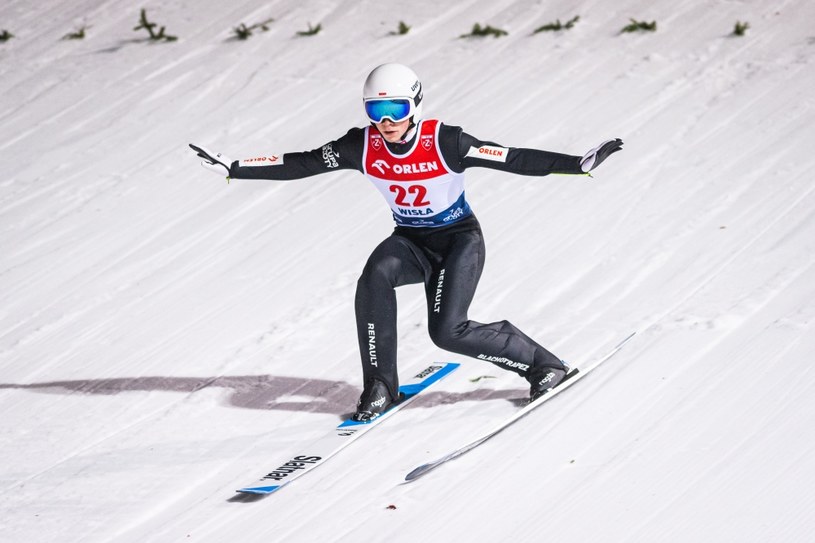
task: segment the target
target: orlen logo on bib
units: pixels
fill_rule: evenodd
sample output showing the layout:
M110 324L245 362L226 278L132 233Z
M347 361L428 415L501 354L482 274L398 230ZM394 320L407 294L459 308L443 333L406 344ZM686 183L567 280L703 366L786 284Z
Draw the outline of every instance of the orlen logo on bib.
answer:
M385 175L385 169L389 169L395 174L400 174L405 175L433 172L439 170L439 166L436 161L428 162L421 162L409 164L396 164L391 166L384 160L378 159L371 164L371 167L376 169L383 175Z
M396 165L392 167L393 172L397 174L414 174L431 172L439 170L439 164L435 161L430 162L421 162L412 164Z

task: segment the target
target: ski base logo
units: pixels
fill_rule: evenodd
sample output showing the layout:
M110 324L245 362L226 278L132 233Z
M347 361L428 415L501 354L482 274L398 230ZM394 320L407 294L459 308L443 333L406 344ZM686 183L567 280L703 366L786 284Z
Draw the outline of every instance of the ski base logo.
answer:
M264 480L270 479L271 480L280 481L284 479L299 470L305 469L308 465L313 464L321 460L322 458L318 456L301 456L303 455L295 457L274 470L262 478Z

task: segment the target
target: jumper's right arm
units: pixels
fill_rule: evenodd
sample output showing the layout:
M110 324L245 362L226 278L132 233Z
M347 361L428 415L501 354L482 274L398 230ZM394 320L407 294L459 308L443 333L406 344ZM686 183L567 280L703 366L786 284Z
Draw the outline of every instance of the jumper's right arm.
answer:
M310 151L280 154L271 154L247 159L233 160L221 154L215 154L205 148L190 144L190 146L202 159L203 166L228 178L242 179L290 180L308 177L337 170L348 169L361 170L363 139L361 129L352 129L342 137Z

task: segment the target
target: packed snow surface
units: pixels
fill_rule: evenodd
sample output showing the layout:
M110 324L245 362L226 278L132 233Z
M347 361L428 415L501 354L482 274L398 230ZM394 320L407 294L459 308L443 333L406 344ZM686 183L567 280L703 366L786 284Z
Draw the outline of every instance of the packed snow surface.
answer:
M764 542L812 540L815 504L815 182L815 3L808 1L659 0L583 1L260 1L3 0L0 17L0 84L0 540L9 542L350 541ZM580 383L480 448L409 485L403 475L473 438L484 428L513 413L526 393L525 381L494 366L441 351L428 339L422 286L400 288L400 372L406 377L435 361L461 361L461 369L326 464L266 499L245 501L233 492L281 464L352 411L362 383L352 310L356 280L370 251L392 230L391 213L360 173L344 171L293 182L223 180L202 168L187 144L196 143L237 158L316 148L365 123L360 96L363 79L374 66L391 60L411 65L424 81L426 113L484 140L580 155L607 138L621 137L626 147L588 176L521 177L484 169L468 171L467 195L487 235L488 259L470 317L483 322L508 319L573 365L594 360L633 331L638 334L621 352ZM177 41L150 42L137 26L141 9ZM478 23L507 31L504 37L459 38ZM658 23L656 32L620 33L631 19ZM267 28L239 41L232 29L269 20ZM540 25L580 18L570 30L534 33ZM745 36L732 36L736 22L750 23ZM60 39L85 27L84 40ZM411 29L396 36L400 20ZM320 24L316 35L297 35Z

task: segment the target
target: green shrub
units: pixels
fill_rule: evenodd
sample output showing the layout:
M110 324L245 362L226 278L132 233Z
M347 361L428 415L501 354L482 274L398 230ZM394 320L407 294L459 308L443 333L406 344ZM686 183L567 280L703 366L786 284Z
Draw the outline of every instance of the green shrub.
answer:
M243 23L233 29L233 30L236 35L237 39L244 40L248 39L252 34L252 32L258 29L265 32L269 30L269 24L275 20L272 17L262 22L249 26L247 26Z
M157 25L156 23L150 23L147 19L145 9L141 9L141 12L139 24L132 30L137 31L143 29L147 30L149 34L149 39L153 41L176 41L178 37L165 34L165 27L161 26L157 33L155 29Z
M644 21L638 21L632 18L630 24L626 25L621 31L621 33L631 33L641 31L645 31L652 32L656 31L657 27L656 21L652 21L650 24Z
M571 29L579 20L579 16L575 16L564 24L561 23L559 19L552 23L547 24L536 29L533 34L541 33L539 32L560 31L565 29L567 30Z
M399 25L397 31L392 31L388 34L391 35L404 35L408 33L411 27L406 24L405 22L401 21L400 20Z
M308 30L304 31L298 31L297 34L299 36L310 36L315 35L320 32L322 28L320 23L318 24L314 27L313 28L310 22Z
M73 32L67 34L63 36L62 40L79 40L85 38L85 31L87 27L83 26L77 30Z
M10 31L4 29L0 34L0 43L3 43L8 41L15 36L9 32Z
M736 22L735 26L732 34L736 36L744 36L749 28L750 28L749 23L745 22Z
M489 25L482 28L480 24L476 23L473 28L470 34L465 34L460 36L460 38L483 37L492 36L496 38L508 35L507 31L501 29L495 28Z

